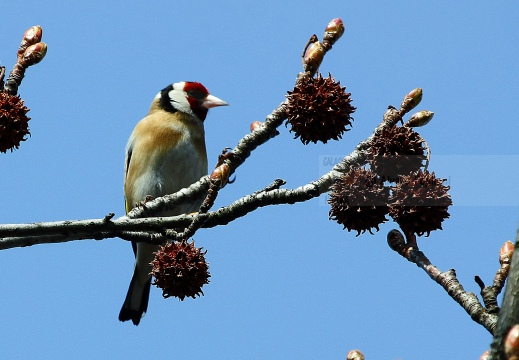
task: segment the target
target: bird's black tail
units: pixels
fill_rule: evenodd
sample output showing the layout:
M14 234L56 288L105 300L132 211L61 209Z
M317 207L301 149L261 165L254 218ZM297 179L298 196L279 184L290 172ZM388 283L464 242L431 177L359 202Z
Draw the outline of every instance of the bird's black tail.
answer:
M147 311L151 284L151 278L145 283L143 288L139 289L136 285L137 284L136 277L136 272L135 272L130 283L130 284L126 298L119 314L119 321L125 321L132 320L134 325L138 325L145 312ZM136 307L135 302L140 296L140 301Z

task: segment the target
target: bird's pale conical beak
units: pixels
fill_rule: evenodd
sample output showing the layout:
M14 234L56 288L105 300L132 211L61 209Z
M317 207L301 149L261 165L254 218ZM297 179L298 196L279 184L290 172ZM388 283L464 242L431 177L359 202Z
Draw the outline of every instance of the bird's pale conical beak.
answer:
M210 95L207 95L201 105L203 107L207 109L208 109L219 106L226 106L229 104L228 103L214 96L209 94Z

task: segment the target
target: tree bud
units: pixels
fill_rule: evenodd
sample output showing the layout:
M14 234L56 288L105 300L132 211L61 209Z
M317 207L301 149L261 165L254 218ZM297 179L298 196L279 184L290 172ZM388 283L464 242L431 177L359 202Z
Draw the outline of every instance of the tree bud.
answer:
M507 335L505 339L504 345L504 349L505 353L509 359L515 359L515 360L519 359L519 325L515 324L517 325L512 326Z
M323 42L325 47L330 47L344 34L345 29L343 22L340 18L335 18L326 26L325 31L323 38Z
M406 124L406 126L411 127L420 127L425 125L429 123L433 117L434 113L430 111L426 110L422 110L412 115L409 119Z
M223 163L215 168L211 174L210 177L211 180L215 180L220 187L220 188L224 186L227 182L229 178L230 172L230 167L227 163Z
M263 123L259 121L255 121L250 124L250 131L253 132L262 128L263 127Z
M401 105L401 109L406 113L413 109L414 108L421 102L423 93L421 88L415 88L405 96Z
M362 352L358 350L351 350L347 355L346 360L364 360L365 358Z
M514 244L510 241L506 241L503 245L500 250L499 259L501 265L506 264L510 264L511 260L514 250Z
M305 66L305 70L316 71L319 67L324 58L325 50L324 46L318 41L309 44L306 50L304 57L303 62Z
M405 246L405 240L403 234L399 231L395 229L394 229L389 232L387 236L387 240L389 247L393 250L397 252L404 246Z
M47 50L47 46L44 42L39 42L28 47L24 53L23 58L20 62L26 68L33 65L38 63L45 57Z
M27 29L22 38L22 41L19 48L18 53L18 59L21 60L26 50L29 46L37 43L41 41L42 35L42 28L38 25L31 27Z

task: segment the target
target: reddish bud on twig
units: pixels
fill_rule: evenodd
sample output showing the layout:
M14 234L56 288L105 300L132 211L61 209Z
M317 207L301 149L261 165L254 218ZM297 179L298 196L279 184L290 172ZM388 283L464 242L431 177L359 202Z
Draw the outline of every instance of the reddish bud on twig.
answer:
M42 28L38 25L31 27L27 29L22 38L22 42L21 43L18 52L18 61L20 61L23 57L26 50L29 46L37 43L41 41L42 37Z
M262 128L263 127L263 123L259 121L255 121L251 123L250 127L250 131L253 132Z
M499 259L501 265L508 264L510 264L511 260L514 250L514 244L510 241L506 241L503 245L500 250Z
M40 41L42 37L42 30L40 26L33 26L25 32L17 54L17 61L9 75L8 79L6 80L5 89L9 94L14 95L18 94L18 87L20 86L25 74L25 71L28 67L38 63L44 58L47 51L47 45Z
M335 18L326 26L325 31L323 38L323 44L326 49L327 50L331 49L332 45L344 34L345 28L343 22L340 18Z
M303 64L305 71L309 71L313 72L317 71L324 58L325 52L326 52L324 47L317 39L312 37L308 45L305 50L303 58Z
M420 127L425 125L429 123L432 119L434 115L434 113L430 111L426 110L422 110L412 115L405 125L405 126L410 127Z
M211 174L210 177L211 180L216 182L216 184L220 187L224 187L227 182L229 178L230 172L230 166L226 163L222 163L222 164L216 167Z
M422 99L423 93L421 88L415 88L405 96L401 105L401 111L403 112L402 115L408 112L414 108L420 103Z
M45 57L47 50L47 46L44 42L39 42L39 43L29 46L25 52L23 58L20 62L26 68L30 66L34 65L38 63Z
M519 360L519 325L515 324L509 331L506 337L504 344L504 349L507 356L509 360Z

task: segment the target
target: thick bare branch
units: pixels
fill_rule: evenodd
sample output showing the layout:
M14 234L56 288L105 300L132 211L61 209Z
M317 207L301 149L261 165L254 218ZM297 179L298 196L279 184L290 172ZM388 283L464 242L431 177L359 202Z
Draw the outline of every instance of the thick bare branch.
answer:
M504 294L503 301L499 315L497 326L491 347L489 360L496 360L507 359L504 350L504 344L505 338L512 326L519 324L519 230L518 228L514 251L511 262L508 279Z

